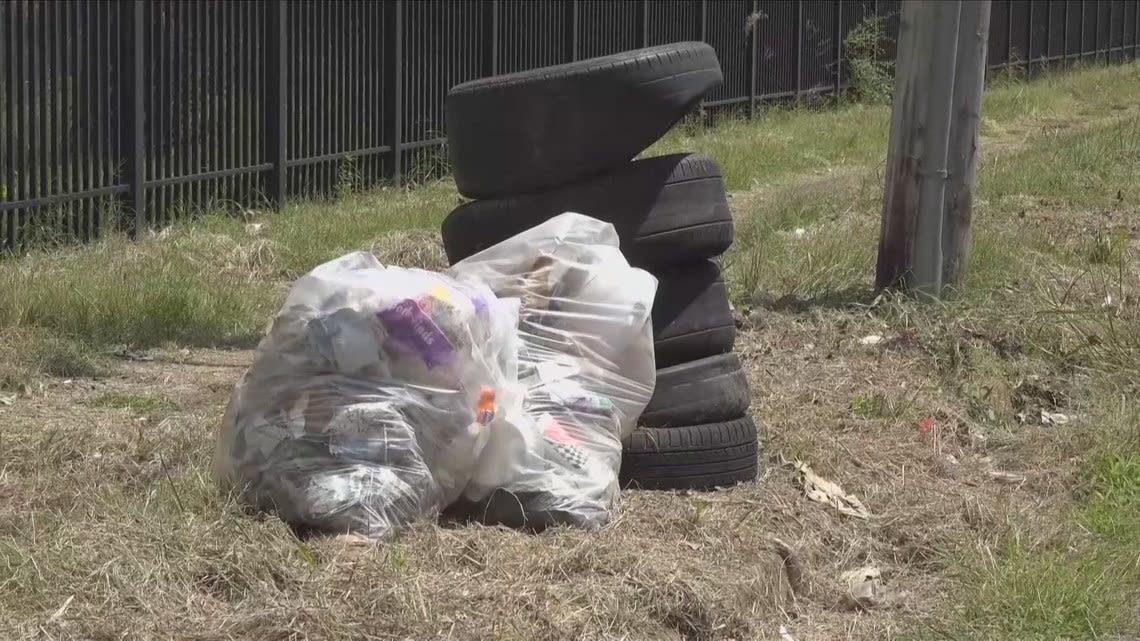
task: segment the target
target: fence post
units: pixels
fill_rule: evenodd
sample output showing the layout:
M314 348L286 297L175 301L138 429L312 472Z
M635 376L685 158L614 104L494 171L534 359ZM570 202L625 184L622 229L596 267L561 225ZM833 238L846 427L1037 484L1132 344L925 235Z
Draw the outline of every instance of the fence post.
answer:
M836 10L836 24L835 28L836 48L835 46L836 56L835 87L834 91L837 104L840 100L841 92L842 66L843 62L842 47L842 37L843 33L842 22L842 10L843 2L835 2Z
M707 42L708 3L708 0L700 0L699 9L698 15L700 32L700 41Z
M1080 0L1080 14L1078 22L1079 36L1079 42L1078 61L1083 63L1085 56L1084 18L1085 12L1085 0Z
M286 44L288 4L286 0L273 0L268 6L266 61L267 72L266 117L268 161L273 165L268 180L268 199L274 208L282 208L286 199L287 171L287 121L288 97Z
M1125 35L1127 32L1127 25L1124 19L1126 9L1126 5L1122 5L1122 14L1120 19L1121 25L1121 43L1119 49L1119 60L1122 64L1126 59L1125 48Z
M579 39L579 5L578 0L570 0L565 6L566 15L565 18L565 31L567 55L570 61L578 61Z
M749 75L749 99L748 118L754 120L757 100L758 68L758 48L759 12L759 0L752 0L752 12L749 18L749 34L747 71Z
M708 0L701 0L699 6L698 18L699 22L699 40L702 42L707 42L708 22ZM705 97L699 101L698 110L701 115L702 121L707 123L705 109Z
M796 0L796 10L794 39L796 70L795 86L794 93L797 103L801 97L803 77L802 76L802 45L804 0Z
M145 0L131 0L130 44L127 48L130 58L129 91L125 94L130 97L129 108L122 111L130 114L131 122L127 131L126 162L126 180L128 187L125 200L126 209L133 213L132 236L137 240L143 236L146 225L145 194L146 167L145 150L145 24Z
M1100 51L1099 28L1099 0L1094 0L1094 33L1093 52L1094 64L1099 57Z
M384 5L387 12L385 22L387 31L384 40L387 46L384 75L388 98L387 112L388 116L386 138L391 149L392 159L392 175L394 183L398 186L402 183L403 111L403 82L404 66L403 62L404 0L391 0Z
M1007 46L1004 66L1008 73L1013 64L1013 57L1012 59L1013 49L1012 45L1014 29L1013 28L1013 0L1005 0L1007 8Z
M636 16L639 29L636 40L636 48L643 48L647 46L648 38L648 0L640 0L636 6Z
M499 22L499 0L484 0L484 6L483 21L484 27L482 36L484 53L483 66L483 76L493 76L498 74L499 63L498 58Z
M1033 72L1033 55L1032 44L1033 30L1034 4L1032 0L1027 0L1027 8L1028 14L1026 26L1026 33L1027 37L1026 46L1027 74L1032 78Z
M1069 2L1066 0L1063 6L1063 22L1062 37L1063 41L1062 52L1062 58L1067 68L1069 59L1068 46L1069 14Z

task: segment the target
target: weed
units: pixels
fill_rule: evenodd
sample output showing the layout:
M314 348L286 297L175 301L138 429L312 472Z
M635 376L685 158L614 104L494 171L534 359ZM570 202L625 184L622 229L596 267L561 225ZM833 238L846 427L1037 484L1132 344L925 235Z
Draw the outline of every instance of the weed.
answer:
M893 92L893 64L886 58L887 46L890 41L886 31L887 16L873 16L865 19L850 31L844 42L844 49L850 75L850 91L855 99L870 104L880 104L889 102Z
M905 406L879 392L868 394L859 394L851 398L850 405L851 413L858 418L869 419L890 419L897 418Z
M125 392L107 392L93 398L90 402L91 406L118 409L126 409L137 414L153 416L171 412L177 409L177 404L167 397L158 394Z

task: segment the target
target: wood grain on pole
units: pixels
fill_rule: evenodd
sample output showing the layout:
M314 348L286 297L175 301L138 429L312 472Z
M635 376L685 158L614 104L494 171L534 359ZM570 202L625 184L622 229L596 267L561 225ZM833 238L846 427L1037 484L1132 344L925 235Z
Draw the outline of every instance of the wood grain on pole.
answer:
M891 120L885 171L885 186L876 273L876 286L883 289L899 285L910 266L913 249L914 215L918 205L918 164L913 152L916 141L915 128L910 124L917 119L920 104L918 69L928 65L930 50L920 45L928 31L928 18L932 15L919 0L905 0L901 6L898 36Z
M923 81L925 97L925 116L918 124L922 140L919 160L920 188L912 269L906 279L907 290L938 298L942 290L943 254L942 239L944 204L948 173L948 159L957 57L958 32L962 1L924 2L935 14L932 20L934 26L927 45L932 51L927 74Z
M926 2L922 0L904 0L901 8L891 126L886 165L885 188L876 278L878 288L910 287L933 284L937 287L941 279L941 214L950 110L953 85L958 16L961 2ZM933 219L920 224L920 215Z
M889 146L876 282L879 288L905 287L910 290L938 297L942 284L942 236L944 199L961 1L928 2L921 0L904 0L902 6Z
M946 187L942 236L943 258L943 285L953 287L963 284L967 273L977 174L977 156L991 7L991 0L966 0L962 6L958 45L958 61L954 82L953 115L951 127L948 183Z

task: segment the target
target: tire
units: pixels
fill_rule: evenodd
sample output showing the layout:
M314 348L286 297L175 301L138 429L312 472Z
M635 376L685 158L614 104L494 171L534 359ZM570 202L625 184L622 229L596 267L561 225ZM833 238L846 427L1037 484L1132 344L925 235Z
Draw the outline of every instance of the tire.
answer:
M653 490L688 489L706 489L729 486L742 482L753 481L757 475L759 450L756 425L750 417L744 416L730 421L657 429L636 429L624 445L620 478L622 486Z
M659 369L731 352L735 341L736 329L720 267L714 262L705 260L657 272L658 288L652 311L656 364Z
M727 421L738 418L746 412L750 404L750 392L748 382L738 357L735 353L728 353L657 370L656 383L654 393L638 422L643 427L660 428Z
M542 492L526 492L514 493L498 488L489 497L477 502L462 497L445 509L441 515L443 520L455 523L478 523L490 526L500 526L537 533L559 526L588 530L598 529L609 522L610 514L597 505L586 503L575 503L572 497L558 497Z
M602 176L540 193L502 199L474 201L461 205L444 219L441 230L445 251L452 264L567 211L578 212L613 224L621 240L621 249L630 264L650 271L721 255L732 245L734 230L720 169L713 159L701 154L676 154L634 161Z
M615 168L640 154L692 110L709 90L722 82L723 76L714 51L707 43L683 42L632 51L561 65L496 76L459 84L449 91L446 102L446 123L452 171L459 193L471 198L495 198L529 193L574 182Z

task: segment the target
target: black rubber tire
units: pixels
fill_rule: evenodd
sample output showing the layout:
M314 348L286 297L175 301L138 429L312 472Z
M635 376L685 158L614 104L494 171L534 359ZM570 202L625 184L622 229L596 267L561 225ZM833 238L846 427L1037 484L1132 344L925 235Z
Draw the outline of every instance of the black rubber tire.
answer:
M745 414L750 404L750 389L739 359L735 353L727 353L657 370L654 394L637 422L644 427L660 428L718 422L735 419Z
M659 369L731 352L735 341L736 329L720 267L712 261L705 260L656 272L659 283L652 311L656 364Z
M495 198L534 192L601 174L625 163L644 151L698 104L701 98L724 79L713 47L701 42L682 42L635 50L572 63L491 77L459 84L451 89L446 100L446 124L452 171L459 193L471 198Z
M622 486L653 490L694 489L706 489L729 486L755 480L757 476L759 448L756 425L750 417L744 416L730 421L657 429L637 429L624 444L622 463L619 476Z
M454 523L478 523L490 526L502 526L537 533L559 526L588 530L598 529L609 522L611 514L592 504L572 505L573 501L565 497L561 498L538 492L523 492L516 494L497 488L488 498L475 502L462 497L445 509L440 516L443 521Z
M702 154L676 154L634 161L602 176L540 193L500 199L474 201L461 205L444 219L441 230L445 251L452 264L567 211L577 212L613 224L621 240L621 250L632 266L653 270L721 255L732 245L734 230L720 169L714 160Z

